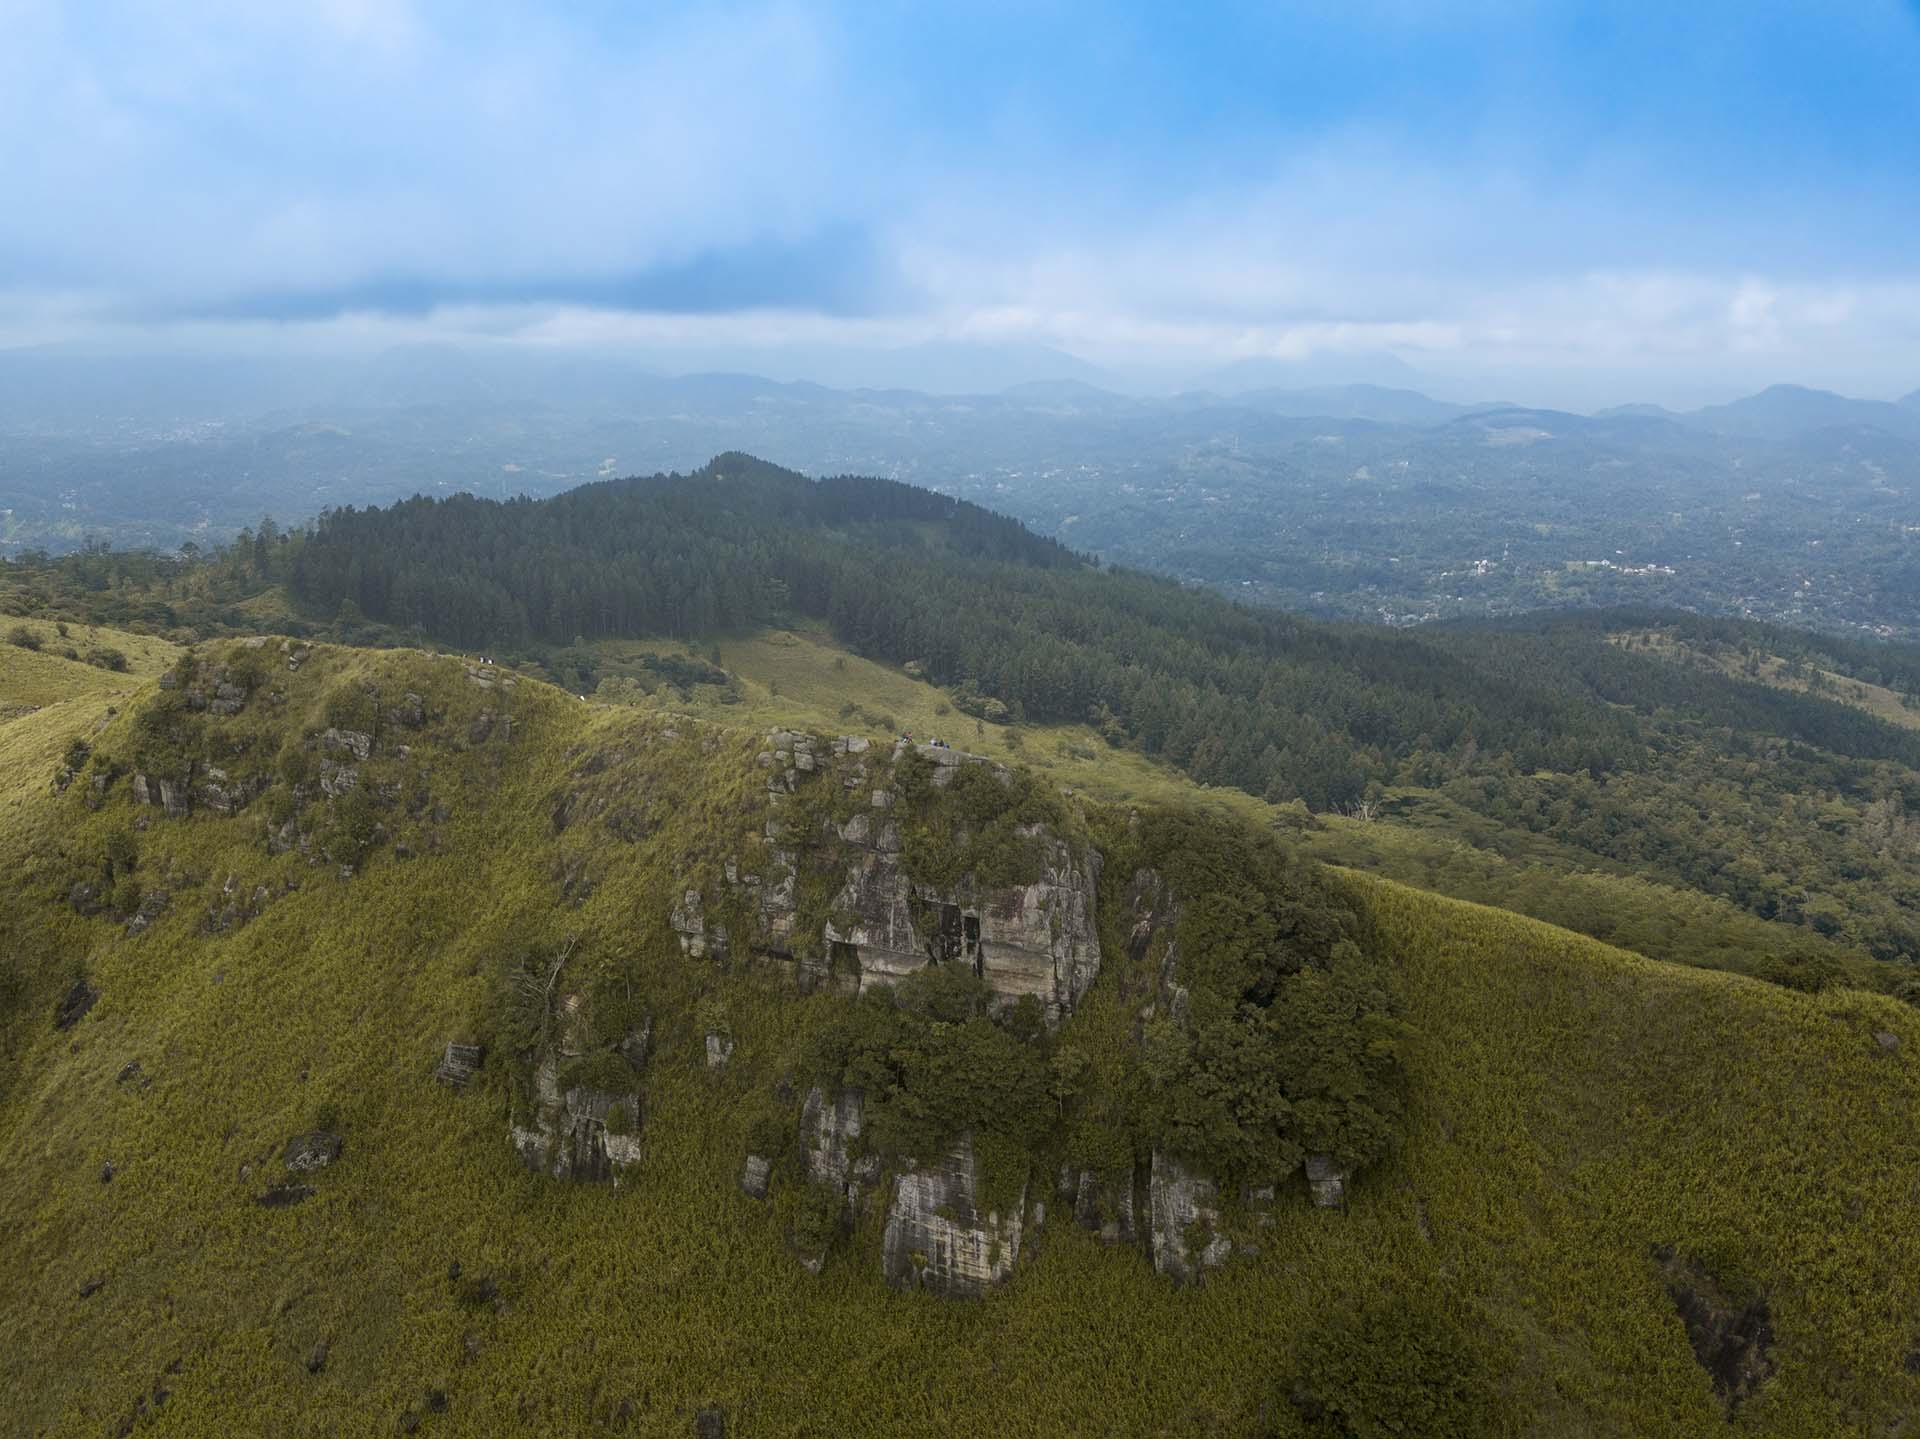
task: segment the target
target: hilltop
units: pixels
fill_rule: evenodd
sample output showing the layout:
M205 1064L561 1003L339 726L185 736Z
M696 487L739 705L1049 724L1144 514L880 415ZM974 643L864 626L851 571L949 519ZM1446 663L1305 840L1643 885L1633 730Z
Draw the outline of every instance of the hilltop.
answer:
M1 727L39 726L30 763L8 766L4 849L4 1223L0 1363L25 1433L308 1431L687 1433L721 1415L729 1433L857 1432L1341 1433L1373 1403L1428 1405L1434 1432L1708 1434L1738 1423L1764 1433L1893 1432L1920 1399L1909 1182L1915 1161L1916 1012L1854 989L1815 995L1638 958L1520 918L1310 866L1201 802L1127 812L952 752L676 715L659 700L601 706L476 660L274 641L201 644L130 693L51 704ZM1166 1071L1144 1070L1139 1012L1191 987L1178 1027L1202 1024L1207 985L1248 983L1262 907L1292 928L1274 984L1381 969L1392 1078L1374 1092L1389 1133L1354 1131L1341 1208L1316 1207L1293 1150L1248 1150L1294 1168L1270 1200L1176 1183ZM788 899L772 854L813 833L825 865L949 886L1035 881L1017 847L982 840L1003 822L1061 848L1045 902L1088 928L989 929L980 997L905 983L898 1006L847 992L903 958L799 862ZM868 1023L912 1027L930 1013L962 1014L1003 1078L1044 1054L1048 1098L867 1076L866 1149L808 1098L856 1072ZM992 1279L983 1298L911 1292L919 1250L885 1241L906 1194L928 1198L916 1223L965 1241ZM973 1189L926 1168L927 1124L973 1128ZM1156 900L1142 868L1241 899L1213 919ZM843 1221L819 1209L821 1167L857 1191ZM538 1064L555 1042L574 1078L556 1110ZM452 1043L478 1047L479 1068L440 1084ZM1050 952L1063 964L1036 990L1018 956ZM524 976L575 1000L526 1012ZM1178 1223L1106 1176L1132 1172ZM902 818L898 859L869 819ZM1087 1176L1055 1195L1061 1162ZM1694 1346L1732 1365L1715 1381Z

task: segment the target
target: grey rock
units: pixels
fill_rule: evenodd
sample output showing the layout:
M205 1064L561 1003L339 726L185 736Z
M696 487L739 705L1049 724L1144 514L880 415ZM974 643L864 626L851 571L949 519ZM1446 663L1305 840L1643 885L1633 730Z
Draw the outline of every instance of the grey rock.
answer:
M629 1031L622 1039L618 1047L619 1053L637 1074L644 1069L649 1055L652 1027L652 1021L649 1017L637 1028Z
M1010 1275L1019 1253L1026 1199L1024 1187L1006 1215L980 1209L977 1165L969 1139L963 1138L948 1153L932 1164L917 1167L898 1177L883 1236L882 1263L885 1279L896 1288L920 1288L951 1298L975 1298Z
M64 1030L70 1029L91 1010L100 997L99 992L83 979L75 982L65 993L56 1006L54 1022L57 1029Z
M1683 1324L1697 1362L1705 1370L1729 1419L1771 1379L1775 1368L1770 1310L1764 1294L1744 1299L1733 1294L1702 1265L1663 1249L1655 1252L1668 1293Z
M329 752L350 754L355 760L366 761L370 756L375 739L371 733L329 727L319 735L320 748Z
M229 818L249 803L257 792L258 786L252 781L232 777L224 770L212 766L200 772L192 791L192 802Z
M484 1063L484 1046L448 1042L434 1075L436 1081L457 1089L464 1088Z
M1901 1040L1899 1036L1889 1031L1876 1031L1873 1037L1878 1045L1884 1050L1890 1053L1899 1051L1901 1045Z
M137 936L148 928L166 911L170 904L170 894L163 890L153 890L143 893L140 905L124 926L124 933L129 937Z
M213 697L209 703L208 709L216 715L227 716L239 714L245 707L249 692L243 687L224 680L215 685Z
M582 1085L560 1090L558 1057L550 1055L535 1070L533 1111L529 1124L510 1123L510 1141L528 1169L567 1181L597 1181L617 1178L618 1172L639 1160L643 1096L637 1078L631 1090L614 1091ZM609 1128L608 1120L618 1105L624 1110L625 1122Z
M1306 1177L1314 1206L1322 1208L1340 1208L1344 1206L1347 1175L1327 1154L1308 1155L1305 1163Z
M288 1141L283 1153L283 1163L290 1172L313 1172L328 1166L340 1158L344 1140L338 1135L323 1131L315 1131L295 1136Z
M864 1094L856 1089L842 1090L830 1103L821 1087L813 1086L804 1099L801 1118L801 1137L810 1180L841 1189L850 1204L857 1207L863 1189L876 1179L880 1168L876 1157L862 1153L861 1138L864 1120Z
M169 819L185 818L190 811L190 789L186 783L135 772L130 782L130 791L136 804L161 808Z
M731 1036L715 1032L709 1032L705 1037L706 1064L709 1069L725 1068L736 1045Z
M1181 1283L1198 1283L1206 1269L1219 1266L1231 1255L1232 1243L1222 1230L1217 1188L1212 1179L1191 1173L1169 1156L1157 1151L1152 1155L1150 1185L1151 1247L1155 1269ZM1196 1225L1202 1226L1206 1238L1196 1253L1189 1245L1188 1233Z
M893 982L934 962L965 964L986 981L1000 1006L1030 995L1039 1001L1051 1021L1074 1008L1099 971L1100 953L1094 917L1099 858L1090 848L1046 839L1041 870L1029 884L991 887L978 885L970 877L950 891L912 881L898 857L898 826L890 820L883 823L872 849L850 855L845 881L832 906L850 921L842 928L829 924L824 935L826 943L850 946L857 957L861 988Z
M702 896L699 890L690 888L683 892L680 902L672 910L669 920L670 926L677 934L682 952L692 958L724 958L728 951L728 940L725 930L717 924L710 927L706 923Z
M764 1200L769 1190L771 1173L771 1160L764 1156L749 1154L744 1161L738 1184L743 1193L756 1200Z

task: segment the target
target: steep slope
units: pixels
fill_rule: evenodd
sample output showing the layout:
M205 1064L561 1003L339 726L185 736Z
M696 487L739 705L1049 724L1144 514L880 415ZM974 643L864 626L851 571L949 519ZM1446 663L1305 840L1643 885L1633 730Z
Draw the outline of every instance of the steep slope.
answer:
M92 728L89 712L6 775L0 818L0 1024L0 1382L20 1433L690 1433L720 1413L730 1434L1337 1433L1362 1394L1428 1407L1431 1433L1706 1434L1747 1433L1894 1433L1920 1413L1920 1228L1913 1221L1920 1024L1910 1008L1845 990L1817 997L1638 959L1527 921L1357 877L1339 881L1369 948L1392 961L1404 999L1402 1143L1349 1184L1344 1213L1314 1208L1297 1174L1265 1208L1220 1216L1243 1248L1194 1287L1157 1275L1145 1242L1104 1244L1034 1172L1011 1277L976 1302L894 1291L886 1277L887 1200L860 1211L814 1275L800 1262L811 1194L800 1154L776 1163L765 1205L740 1192L744 1157L792 1135L809 1038L861 1010L828 983L801 994L778 963L709 945L732 859L762 852L771 793L790 824L838 792L830 780L875 757L645 710L597 707L492 667L402 651L375 654L277 643L210 647L88 737L101 757L55 791L66 740ZM526 1168L507 1138L519 1090L502 981L557 958L599 1033L647 1031L636 1149L614 1184L565 1184ZM1124 821L1068 806L1054 822L1110 856L1097 887L1100 966L1058 1027L1054 1051L1101 1071L1162 990L1160 941L1133 942L1155 912ZM923 1224L964 1225L983 1189L920 1188ZM454 1041L487 1045L464 1088L433 1081ZM959 844L956 878L990 874L990 857L936 827ZM801 869L795 915L836 910ZM186 765L217 739L232 754L219 777ZM185 785L192 811L168 818L159 778ZM76 900L73 886L104 870L112 892Z

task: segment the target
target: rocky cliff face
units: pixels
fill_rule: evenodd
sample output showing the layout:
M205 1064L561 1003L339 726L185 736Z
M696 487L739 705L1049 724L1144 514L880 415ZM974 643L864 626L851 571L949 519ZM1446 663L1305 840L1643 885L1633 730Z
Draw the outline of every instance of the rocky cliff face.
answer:
M560 1039L535 1063L530 1110L509 1122L510 1142L527 1168L563 1180L586 1181L617 1180L621 1170L639 1160L643 1100L642 1077L651 1038L650 1026L629 1034L611 1053L590 1054L574 1026L562 1023ZM591 1078L577 1078L578 1060L597 1060L589 1069Z
M1206 1268L1216 1267L1232 1255L1232 1242L1225 1233L1217 1188L1211 1177L1191 1173L1169 1156L1156 1151L1152 1159L1150 1187L1151 1247L1155 1269L1183 1283L1196 1282Z
M965 964L986 981L998 1001L1008 1004L1031 995L1054 1021L1073 1008L1099 972L1100 954L1093 913L1100 861L1096 852L1036 830L1027 835L1042 841L1044 859L1030 883L993 887L979 885L971 877L947 889L914 880L907 872L889 822L874 825L858 815L838 835L848 850L845 883L833 903L844 922L826 926L825 941L851 951L862 986L890 983L933 962Z
M1020 836L1036 844L1037 861L1019 883L985 886L971 876L945 887L912 876L905 856L894 770L911 749L903 743L884 753L859 736L836 739L825 745L793 731L774 731L759 760L770 772L766 862L759 874L737 859L728 863L713 905L701 888L687 887L669 920L688 956L725 958L743 942L752 953L793 962L803 990L836 984L852 992L892 983L932 963L964 963L984 979L1002 1006L1032 995L1054 1022L1076 1005L1100 971L1100 954L1094 907L1101 860L1093 847L1031 825ZM797 876L803 863L822 864L838 878L826 917L809 930L799 910ZM852 796L837 818L806 831L797 798L808 785L836 785ZM943 746L910 747L931 766L934 787L946 788L961 765L990 763ZM746 915L745 934L735 934L716 914L723 893Z
M980 1205L980 1177L972 1144L964 1137L936 1162L907 1171L896 1180L883 1238L882 1265L887 1281L897 1288L922 1288L950 1298L976 1297L1010 1276L1019 1253L1027 1206L1024 1186L1004 1217L999 1211L983 1211Z
M831 1099L817 1085L808 1091L802 1106L801 1133L809 1178L816 1183L832 1186L842 1192L850 1206L857 1206L863 1190L874 1182L879 1172L878 1158L862 1153L860 1144L864 1113L864 1096L860 1090L843 1090Z
M800 1135L808 1181L829 1199L834 1225L841 1224L849 1212L858 1212L865 1193L880 1176L879 1158L862 1152L861 1138L864 1119L864 1093L855 1089L842 1090L831 1098L818 1086L812 1087L802 1103ZM818 1248L806 1240L801 1258L803 1266L816 1274L824 1264L827 1240L823 1234ZM762 1191L754 1197L764 1197L765 1173L755 1171L750 1164L742 1175L742 1185L752 1194L756 1183Z

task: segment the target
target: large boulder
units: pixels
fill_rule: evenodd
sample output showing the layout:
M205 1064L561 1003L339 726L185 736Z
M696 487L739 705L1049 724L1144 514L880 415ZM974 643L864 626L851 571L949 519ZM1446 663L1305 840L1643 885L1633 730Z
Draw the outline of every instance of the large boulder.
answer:
M435 1081L457 1089L464 1088L483 1065L485 1052L482 1045L448 1042L435 1072Z
M603 1060L591 1066L594 1082L567 1079L572 1063L590 1052L586 1039L570 1024L562 1025L563 1038L537 1062L532 1078L532 1099L527 1111L510 1122L510 1141L524 1164L531 1170L567 1181L617 1181L621 1172L639 1160L644 1097L642 1075L650 1046L650 1021L608 1049L597 1051ZM563 1013L577 1013L577 1003L563 1004Z
M1217 1188L1212 1178L1190 1172L1170 1156L1157 1151L1152 1156L1150 1183L1151 1247L1155 1269L1181 1283L1198 1283L1206 1269L1219 1266L1232 1254L1232 1242L1224 1232Z
M339 1135L323 1131L315 1131L293 1136L284 1148L283 1163L289 1171L299 1173L311 1172L326 1167L336 1161L342 1153L343 1141Z
M886 1280L896 1288L922 1288L946 1297L975 1298L1010 1275L1019 1253L1026 1205L1025 1185L1006 1213L980 1208L978 1164L970 1141L965 1137L934 1163L913 1168L897 1178L883 1238L882 1264Z
M188 783L136 772L131 778L130 791L136 805L160 807L168 818L177 819L186 817L190 811L191 789Z
M510 1140L527 1168L557 1179L582 1182L609 1180L639 1157L638 1133L643 1099L637 1074L630 1090L587 1085L561 1086L559 1060L550 1056L537 1067L534 1078L534 1104L529 1122L511 1124Z
M858 1089L842 1089L830 1101L823 1089L817 1085L811 1088L803 1101L800 1130L809 1178L815 1183L837 1187L851 1205L857 1205L863 1190L879 1176L878 1157L863 1153L864 1094Z

